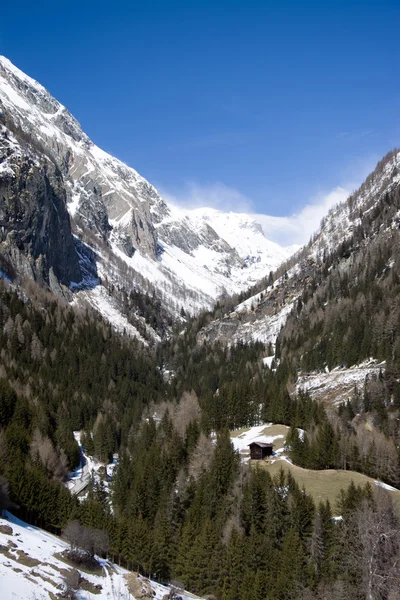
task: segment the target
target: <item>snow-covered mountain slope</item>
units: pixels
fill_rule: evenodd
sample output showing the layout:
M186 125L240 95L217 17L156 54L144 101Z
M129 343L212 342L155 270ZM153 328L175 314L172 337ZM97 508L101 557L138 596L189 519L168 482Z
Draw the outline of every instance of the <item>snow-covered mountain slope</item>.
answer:
M333 259L335 264L340 260L339 271L345 273L355 260L362 261L362 252L358 254L360 247L367 248L375 238L389 234L387 243L390 244L390 231L385 230L397 231L400 225L400 211L386 222L385 215L390 209L390 199L385 207L385 198L397 189L400 183L400 151L394 150L384 157L358 190L351 195L347 201L333 208L323 220L320 228L305 247L292 256L286 263L280 267L273 285L260 287L258 291L243 302L232 309L228 302L228 310L221 316L205 326L198 334L199 341L219 341L230 344L242 341L260 341L274 344L280 330L285 324L293 308L301 308L298 302L302 295L310 289L316 290L332 268L332 263L328 269L326 261L339 247L350 240L357 233L357 241L341 257ZM376 226L365 225L369 217ZM395 247L393 249L393 261L397 256ZM296 316L293 316L293 328L295 327Z
M168 205L153 186L134 170L97 147L85 134L74 117L38 83L22 72L4 57L0 57L0 122L2 126L2 139L0 159L0 180L13 181L22 177L18 165L26 160L27 153L38 165L55 166L63 182L63 194L75 235L91 248L94 265L88 286L84 275L72 286L79 302L81 296L100 311L99 295L112 296L112 286L122 287L128 292L133 289L157 295L172 316L177 317L183 305L186 312L193 313L212 306L216 298L225 293L231 294L245 289L274 269L293 252L293 248L282 248L266 239L259 224L248 215L226 214L209 209L185 210ZM114 295L106 302L118 311L118 300ZM110 285L100 294L98 288L105 277ZM114 311L108 310L107 318ZM5 237L0 242L8 243Z
M284 261L300 247L296 246L284 248L266 238L260 224L250 215L244 213L224 212L209 208L198 208L186 213L193 223L194 218L200 223L205 223L211 227L221 239L228 243L230 247L235 249L242 261L244 266L241 270L232 272L232 283L236 291L245 289L258 281L269 272Z
M197 336L199 342L208 341L212 343L218 341L228 345L240 343L260 342L274 345L278 335L299 296L299 291L296 278L299 270L296 264L285 276L281 276L271 285L254 294L217 319L211 322L201 329Z
M99 570L96 574L73 568L64 555L69 546L59 538L45 531L27 524L8 513L7 518L0 518L0 600L54 600L72 587L78 600L91 600L96 597L100 600L135 600L135 598L151 598L161 600L170 593L170 588L147 579L138 576L108 561L98 558ZM179 596L184 600L200 598L187 592L179 591Z
M354 365L349 368L337 368L320 373L312 373L300 375L296 383L296 392L303 391L307 391L315 399L323 402L328 406L331 404L338 405L349 400L354 396L355 386L361 394L366 378L378 377L379 373L384 371L386 366L385 362L380 363L373 359L369 359L358 365Z
M310 255L320 262L325 254L331 252L342 242L350 237L361 223L361 219L375 208L385 195L399 186L400 182L400 151L396 149L387 154L377 165L375 169L366 179L359 189L352 194L345 202L333 207L322 221L320 229L316 233L309 245Z

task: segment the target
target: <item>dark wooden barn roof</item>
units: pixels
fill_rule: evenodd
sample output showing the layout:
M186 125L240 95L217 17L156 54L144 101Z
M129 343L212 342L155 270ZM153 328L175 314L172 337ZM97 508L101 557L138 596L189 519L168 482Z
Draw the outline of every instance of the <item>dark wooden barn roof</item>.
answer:
M273 447L273 445L272 443L258 442L253 442L248 445L248 446L252 446L267 447Z

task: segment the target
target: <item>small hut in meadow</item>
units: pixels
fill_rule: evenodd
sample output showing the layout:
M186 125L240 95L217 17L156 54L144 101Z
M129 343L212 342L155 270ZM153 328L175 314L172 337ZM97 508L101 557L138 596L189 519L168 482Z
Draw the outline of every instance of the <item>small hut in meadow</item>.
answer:
M273 443L256 442L252 442L249 446L250 450L250 458L253 460L261 460L267 457L272 456L273 452Z

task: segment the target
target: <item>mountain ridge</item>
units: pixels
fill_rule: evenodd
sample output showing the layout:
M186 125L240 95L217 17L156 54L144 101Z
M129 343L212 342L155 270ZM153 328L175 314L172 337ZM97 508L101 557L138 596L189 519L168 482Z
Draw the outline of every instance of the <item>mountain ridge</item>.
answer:
M186 313L193 314L204 308L210 308L219 296L242 291L275 268L292 252L268 241L256 221L250 217L231 213L225 217L210 209L203 209L203 214L198 211L178 209L167 204L154 187L134 170L93 144L74 117L38 83L18 69L6 58L0 56L0 97L1 121L3 125L0 177L14 178L15 167L9 142L5 138L11 132L15 136L14 151L19 144L28 145L30 154L40 163L52 163L62 178L66 205L74 235L90 249L87 253L95 257L92 271L98 273L100 286L105 277L112 283L104 293L116 310L120 310L117 300L110 291L112 285L122 285L128 293L133 290L157 295L171 318L177 318L183 306ZM244 247L238 244L239 232L257 236L258 241L253 253L251 244ZM85 289L85 299L99 310L98 303L91 298L92 289ZM219 221L218 231L212 226L217 214ZM85 279L77 282L76 277L72 280L84 287ZM24 160L25 153L19 151L19 160ZM81 290L75 292L79 302ZM225 239L224 229L229 239Z

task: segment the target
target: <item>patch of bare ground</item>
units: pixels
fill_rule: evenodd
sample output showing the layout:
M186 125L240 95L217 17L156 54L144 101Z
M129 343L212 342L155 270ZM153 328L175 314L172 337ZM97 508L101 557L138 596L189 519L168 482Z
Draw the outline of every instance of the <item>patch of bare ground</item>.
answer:
M56 571L64 577L68 575L69 574L71 570L58 567L59 566L48 563L43 563L43 566L48 566L52 569Z
M24 565L24 566L31 567L35 567L41 564L40 561L37 560L28 555L24 550L18 549L16 552L17 556L18 554L17 562Z
M0 545L0 553L7 557L9 559L14 561L19 562L18 557L9 550L17 548L17 547L14 543L9 540L7 544L7 546L3 545Z
M129 573L124 576L127 582L129 592L132 596L138 600L151 600L153 597L153 593L150 584L147 580L140 577L138 573Z
M7 546L1 545L0 546L0 553L7 557L8 558L12 558L12 556L9 551L9 548Z
M51 578L46 576L43 574L38 572L33 569L32 569L31 573L30 573L32 577L39 578L48 583L54 587L58 590L62 590L64 585L60 584L56 584Z
M87 591L93 594L97 595L101 594L102 588L103 587L99 584L94 584L89 581L83 577L81 577L79 581L79 590L82 590Z
M62 551L64 552L54 554L55 558L59 559L66 564L74 568L78 568L79 570L88 574L93 575L105 577L104 571L101 565L94 558L89 561L85 560L83 561L75 560L73 555L67 550Z
M13 535L13 529L8 525L0 525L0 533L2 533L6 535Z

